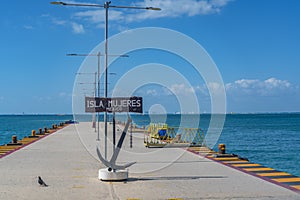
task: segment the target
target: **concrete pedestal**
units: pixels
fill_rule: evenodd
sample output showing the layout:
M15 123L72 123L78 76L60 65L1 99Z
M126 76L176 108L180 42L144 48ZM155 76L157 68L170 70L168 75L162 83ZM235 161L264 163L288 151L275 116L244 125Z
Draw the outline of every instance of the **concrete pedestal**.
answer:
M104 181L123 181L128 179L128 170L115 170L115 171L110 168L104 168L99 170L98 179Z

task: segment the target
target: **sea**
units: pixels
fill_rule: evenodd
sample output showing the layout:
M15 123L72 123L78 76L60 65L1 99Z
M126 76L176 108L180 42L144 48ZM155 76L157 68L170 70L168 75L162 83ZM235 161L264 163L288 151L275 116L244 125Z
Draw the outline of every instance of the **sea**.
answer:
M73 115L24 115L20 114L22 115L0 115L0 145L2 145L11 142L13 134L14 135L16 135L18 139L21 139L27 136L31 135L32 130L34 130L38 131L39 128L51 128L53 124L58 124L73 119Z
M300 177L300 113L271 113L263 114L226 114L224 125L221 131L221 135L213 148L216 152L218 149L218 144L222 143L226 145L226 152L236 154L242 157L247 158L252 162L261 164L265 166L290 173ZM20 138L30 135L32 130L38 130L38 128L50 127L55 124L69 120L84 121L92 120L92 116L86 115L82 116L64 115L0 115L0 145L10 142L12 135L16 135ZM162 115L147 115L149 114L139 115L130 115L134 123L139 127L146 127L151 123L165 123L169 126L178 127L180 123L189 126L189 122L199 120L199 126L205 133L208 130L211 118L211 114L191 115L170 114ZM128 117L125 115L117 115L117 120L124 121ZM103 115L100 115L100 121L103 120ZM111 114L109 119L111 122Z

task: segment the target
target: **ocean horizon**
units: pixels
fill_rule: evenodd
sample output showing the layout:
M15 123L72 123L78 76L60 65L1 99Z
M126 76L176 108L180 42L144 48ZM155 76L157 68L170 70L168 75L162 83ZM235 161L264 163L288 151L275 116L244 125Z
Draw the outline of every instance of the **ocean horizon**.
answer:
M285 112L283 113L262 113L250 114L242 113L226 114L225 122L222 133L213 149L217 151L217 146L220 142L225 144L227 153L233 153L243 157L247 158L252 162L258 163L278 170L287 172L295 175L300 176L300 170L298 166L300 162L300 112ZM39 128L50 127L54 124L69 120L88 121L92 121L92 115L89 114L85 115L59 114L0 114L0 145L10 143L12 135L16 135L19 139L31 135L31 130L38 130ZM130 115L134 123L139 127L145 127L151 123L166 123L170 126L177 127L183 121L186 126L191 122L199 118L199 127L206 132L209 126L212 114L204 114L155 114L151 115L145 114L136 114ZM120 115L116 114L116 119L122 121L126 121L126 115ZM100 121L103 121L103 115L100 115ZM111 121L111 115L109 115L109 121Z

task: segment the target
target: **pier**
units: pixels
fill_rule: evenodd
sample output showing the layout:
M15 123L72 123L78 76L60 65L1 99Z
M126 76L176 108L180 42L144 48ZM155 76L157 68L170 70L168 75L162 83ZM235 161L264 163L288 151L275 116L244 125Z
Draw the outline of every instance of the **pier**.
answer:
M260 175L251 173L256 169L263 168L266 172L266 168L235 157L223 158L214 157L211 151L198 147L188 148L145 148L143 134L136 132L132 133L132 149L130 145L130 138L128 133L124 142L118 161L119 163L136 162L129 170L129 179L125 182L105 182L98 180L98 170L104 167L96 157L96 134L90 122L82 122L78 124L71 124L37 141L15 151L5 156L0 159L0 199L111 199L220 199L300 199L300 194L296 187L292 189L260 177L264 177L267 172L263 173L260 169ZM49 187L41 187L37 182L39 175ZM100 123L100 133L103 133L104 125ZM112 135L110 124L107 135ZM118 137L121 131L116 131ZM277 176L274 170L272 175ZM248 170L252 172L246 173Z

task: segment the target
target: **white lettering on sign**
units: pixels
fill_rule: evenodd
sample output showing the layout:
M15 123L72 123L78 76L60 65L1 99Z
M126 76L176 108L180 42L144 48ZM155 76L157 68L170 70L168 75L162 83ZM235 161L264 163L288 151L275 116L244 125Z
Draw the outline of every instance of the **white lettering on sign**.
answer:
M101 107L99 108L104 108L103 101L99 101L98 105L95 100L87 100L87 107L90 108L96 108Z
M142 97L134 97L124 98L126 97L108 98L88 97L86 97L86 112L135 112L142 113Z

